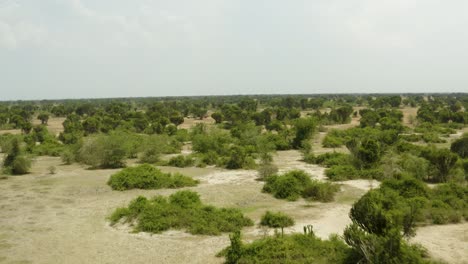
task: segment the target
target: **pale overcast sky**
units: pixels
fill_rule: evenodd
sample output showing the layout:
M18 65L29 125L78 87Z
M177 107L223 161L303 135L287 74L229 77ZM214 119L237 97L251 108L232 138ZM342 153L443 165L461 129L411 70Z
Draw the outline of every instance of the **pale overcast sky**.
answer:
M187 95L295 93L454 92L468 92L468 0L462 0L200 0L0 0L0 100Z

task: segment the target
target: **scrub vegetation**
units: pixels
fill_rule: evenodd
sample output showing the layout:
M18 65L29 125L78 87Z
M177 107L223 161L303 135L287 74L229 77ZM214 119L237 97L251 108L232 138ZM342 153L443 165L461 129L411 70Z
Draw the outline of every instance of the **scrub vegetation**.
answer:
M220 253L228 263L433 263L430 252L409 242L422 226L464 223L468 220L468 133L468 94L434 94L374 95L273 95L62 100L0 102L0 142L2 173L6 175L31 175L59 179L66 168L72 167L91 172L107 171L107 184L115 191L142 189L128 192L112 192L117 196L138 194L128 206L116 209L109 219L113 226L118 223L132 226L136 232L160 233L170 229L184 230L192 234L213 235L230 232L231 245ZM354 190L353 199L346 204L350 219L345 214L339 215L350 221L344 232L326 239L318 238L311 226L306 225L303 234L291 234L305 219L298 219L295 210L305 201L316 201L306 206L338 206L341 199L334 199L350 188L346 183L367 181L379 183L364 190ZM222 187L234 201L223 203L236 208L219 208L201 203L200 196ZM187 172L203 169L242 175L243 183L238 183L235 177L218 179L217 173L190 178ZM168 197L160 196L145 199L146 189L165 189L191 187L174 193ZM282 230L260 238L245 226L253 226L254 220L262 226ZM280 167L277 157L286 152L300 153L301 160L294 160L289 168ZM256 193L245 199L235 192L230 193L229 184L244 184ZM59 158L62 164L41 168L45 156ZM272 201L283 205L275 208L268 207ZM249 243L242 242L242 233L248 237ZM260 216L267 208L271 210ZM320 169L320 175L313 174Z
M311 176L303 171L298 170L294 170L281 175L274 175L267 177L263 190L264 192L271 193L275 198L282 199L286 199L290 201L294 201L301 197L307 199L325 202L329 202L333 200L334 193L339 192L339 186L328 182L320 182L316 180L311 180Z
M142 232L159 233L171 229L183 229L192 234L209 235L218 235L224 232L233 232L243 227L253 225L253 222L242 214L240 210L231 208L217 208L213 206L203 204L200 199L199 195L195 192L187 191L179 191L166 198L162 196L156 196L151 199L140 196L130 202L129 206L116 209L110 217L111 224L115 224L120 221L134 223L136 232Z
M194 186L198 184L198 181L178 173L170 174L172 173L164 173L160 170L148 164L145 164L134 167L128 167L112 175L107 183L112 189L122 191L132 189L150 189L173 188L179 188L189 186Z

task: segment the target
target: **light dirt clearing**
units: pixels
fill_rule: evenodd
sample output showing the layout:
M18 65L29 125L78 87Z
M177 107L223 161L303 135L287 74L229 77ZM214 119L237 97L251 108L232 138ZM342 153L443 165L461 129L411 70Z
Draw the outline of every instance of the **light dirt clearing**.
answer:
M466 223L438 226L431 226L421 227L417 229L417 235L411 240L414 242L419 243L424 246L432 257L443 260L449 263L460 264L468 264L468 223Z

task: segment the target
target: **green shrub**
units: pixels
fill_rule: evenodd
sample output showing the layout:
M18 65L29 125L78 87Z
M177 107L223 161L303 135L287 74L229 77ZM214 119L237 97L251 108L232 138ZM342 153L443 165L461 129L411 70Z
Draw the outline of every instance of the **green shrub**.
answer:
M344 145L345 142L344 142L343 138L338 137L331 135L326 135L322 142L322 146L325 148L338 148Z
M44 142L40 144L35 146L32 151L35 155L44 156L48 156L59 157L63 151L65 146L61 144L56 141L51 141L53 142Z
M81 147L79 151L78 160L83 163L87 165L91 166L91 168L118 168L126 166L124 160L127 156L129 151L129 147L126 143L127 138L122 134L114 134L110 135L101 135L88 138Z
M315 164L322 165L328 167L334 166L337 165L351 165L352 162L350 154L346 154L337 152L328 152L330 153L325 153L317 156L311 157L305 162Z
M129 215L130 211L128 208L122 207L121 208L117 208L109 217L109 219L111 223L111 225L115 225L121 219Z
M139 162L142 163L148 163L152 164L157 163L160 159L161 154L160 150L154 147L145 147L144 151L140 154L139 158Z
M24 155L20 155L15 158L11 167L11 170L12 174L18 175L22 175L28 173L31 167L31 162L30 158L29 158Z
M432 189L428 188L426 184L420 180L410 177L403 177L400 179L385 180L380 187L369 192L356 202L351 211L352 218L359 221L360 225L370 232L375 233L383 233L390 228L400 228L404 233L409 235L413 234L413 228L416 222L425 222L426 220L436 224L456 223L461 221L468 209L468 187L455 183L441 184Z
M401 167L402 171L406 172L410 174L416 178L422 180L427 180L429 173L429 163L426 159L419 157L418 157L409 153L404 153L400 158L398 162L398 163Z
M168 161L168 165L170 166L182 168L187 167L193 166L194 162L194 160L192 157L183 155L178 155L174 157L173 157Z
M20 175L28 173L31 167L31 159L24 154L23 148L21 145L21 137L7 137L7 142L3 143L2 150L7 153L7 154L3 161L3 168L5 174L9 174Z
M347 132L345 131L335 129L331 129L326 135L322 142L322 146L326 148L335 148L343 146L345 143L345 137Z
M435 208L431 210L430 216L432 220L432 223L435 224L440 225L449 223L449 215L447 214L447 210L442 208Z
M333 201L334 197L334 194L339 191L340 187L338 185L330 183L331 182L320 182L316 180L313 180L310 185L306 186L303 192L303 197L309 199L324 202L329 202Z
M286 199L290 201L294 201L301 197L312 200L316 200L324 202L328 202L333 200L333 194L339 190L338 186L328 183L323 183L316 181L312 181L309 175L303 171L298 170L294 170L281 175L274 175L266 178L265 184L263 188L263 192L271 193L275 198L282 199Z
M294 219L283 213L279 212L274 213L269 211L267 211L262 217L260 223L261 226L266 226L272 228L281 228L281 229L282 234L284 234L284 228L286 227L293 226L295 223Z
M231 245L217 255L226 257L226 263L260 263L264 264L277 263L310 263L333 264L358 263L358 259L354 259L354 251L349 247L337 236L332 236L327 240L323 240L317 237L313 233L301 234L296 234L280 236L271 236L256 240L248 244L242 243L240 233L236 232L231 237Z
M357 169L354 166L350 165L340 165L336 166L333 166L325 170L325 173L328 178L333 181L341 181L346 180L355 179L358 177L359 173Z
M162 196L157 196L149 200L141 196L132 201L127 208L117 208L109 218L112 225L122 220L125 222L135 223L135 231L141 232L159 233L171 229L183 229L192 234L217 235L223 232L232 232L246 226L250 226L254 223L242 214L240 210L231 208L218 208L211 206L202 204L198 194L194 192L186 190L177 192L171 195L168 199Z
M264 164L260 165L257 171L258 171L258 179L263 181L269 177L276 174L278 171L278 167L273 164L271 164L267 163L269 164Z
M308 186L311 182L310 176L303 171L298 170L294 170L279 176L275 175L275 176L268 177L262 190L269 193L272 193L275 198L282 199L286 199L292 201L296 200L301 196L305 186Z
M162 171L148 164L144 164L134 167L126 168L112 175L111 176L108 182L112 189L121 191L135 188L142 189L176 188L188 186L195 186L198 182L198 181L178 173L173 174L160 172Z
M56 168L55 166L49 166L48 168L49 174L56 174L57 169Z
M423 136L420 134L403 134L405 135L400 135L399 137L404 140L410 142L418 142L422 140L423 140Z
M169 154L180 153L180 151L182 144L176 137L170 137L166 135L152 135L144 138L142 143L140 147L139 162L142 163L147 163L154 164L160 161L161 154Z
M465 134L462 138L458 139L453 142L452 143L450 149L452 152L456 153L462 158L468 158L468 134Z
M374 169L367 169L359 170L358 173L358 178L366 179L370 179L383 180L384 178L384 173L382 169L376 168Z
M67 165L69 165L73 163L76 159L76 157L72 150L71 150L67 148L62 151L61 156L60 156L63 163Z
M422 135L422 139L427 143L444 143L447 141L445 140L440 138L438 133L434 132L427 132Z

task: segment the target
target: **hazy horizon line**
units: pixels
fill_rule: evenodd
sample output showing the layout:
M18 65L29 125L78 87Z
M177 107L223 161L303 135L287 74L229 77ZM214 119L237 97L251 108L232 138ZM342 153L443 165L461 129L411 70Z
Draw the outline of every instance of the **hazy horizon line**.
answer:
M119 99L117 100L126 99L153 99L176 98L207 97L229 97L242 96L246 97L263 96L311 96L315 97L319 96L342 95L455 95L453 94L467 95L468 92L407 92L403 93L393 92L383 92L363 93L349 92L351 93L339 92L333 93L272 93L268 94L264 93L252 94L215 94L207 95L209 94L201 95L174 95L152 96L133 96L111 97L84 97L58 98L22 99L16 99L4 100L0 98L0 102L26 102L49 101L86 100L94 100Z

